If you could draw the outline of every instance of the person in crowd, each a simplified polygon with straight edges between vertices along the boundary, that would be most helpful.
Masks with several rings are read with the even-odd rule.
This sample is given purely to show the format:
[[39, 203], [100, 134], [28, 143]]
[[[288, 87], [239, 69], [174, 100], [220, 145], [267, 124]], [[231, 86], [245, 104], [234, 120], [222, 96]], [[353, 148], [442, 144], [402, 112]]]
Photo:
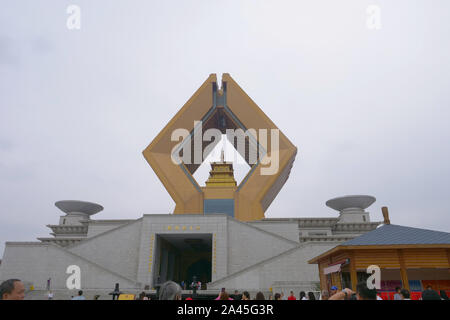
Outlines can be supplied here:
[[308, 300], [316, 300], [315, 295], [314, 296], [313, 292], [308, 292]]
[[148, 300], [148, 297], [147, 297], [145, 292], [143, 290], [139, 295], [138, 301], [139, 300]]
[[290, 294], [288, 298], [286, 299], [289, 300], [297, 300], [295, 296], [293, 291], [290, 291]]
[[112, 295], [112, 300], [114, 300], [118, 299], [118, 298], [122, 293], [119, 288], [119, 283], [116, 283], [115, 286], [114, 290], [108, 294]]
[[219, 294], [217, 298], [214, 299], [216, 300], [221, 300], [222, 293], [226, 291], [226, 289], [224, 288], [222, 288], [220, 293]]
[[329, 292], [327, 290], [323, 290], [321, 293], [321, 297], [320, 300], [328, 300], [329, 298]]
[[86, 299], [83, 295], [83, 291], [81, 290], [78, 291], [78, 296], [73, 297], [72, 300], [86, 300]]
[[255, 297], [255, 300], [265, 300], [265, 298], [264, 294], [260, 291], [258, 292], [257, 293]]
[[440, 296], [442, 300], [449, 300], [449, 297], [447, 295], [445, 290], [440, 290]]
[[439, 294], [434, 290], [432, 288], [429, 284], [424, 291], [422, 293], [422, 300], [441, 300], [441, 298]]
[[167, 281], [161, 285], [159, 293], [159, 300], [181, 300], [182, 298], [182, 290], [180, 286], [176, 283], [172, 281]]
[[220, 294], [219, 292], [219, 296], [214, 300], [233, 300], [226, 291], [225, 288], [222, 288]]
[[303, 291], [302, 290], [299, 294], [299, 300], [307, 300], [306, 295], [307, 294]]
[[275, 293], [274, 298], [274, 300], [281, 300], [281, 294], [279, 293]]
[[329, 300], [352, 300], [354, 296], [357, 300], [377, 300], [377, 292], [375, 288], [373, 289], [368, 289], [366, 281], [361, 281], [363, 282], [358, 283], [356, 287], [356, 293], [351, 290], [352, 289], [346, 288], [339, 292], [338, 292], [329, 298]]
[[400, 287], [396, 287], [395, 289], [394, 300], [402, 300], [401, 293], [400, 295], [401, 289]]
[[332, 286], [330, 289], [330, 297], [331, 297], [335, 294], [337, 293], [338, 289], [336, 286]]
[[281, 292], [280, 296], [281, 294], [281, 300], [287, 300], [287, 299], [284, 294], [284, 292]]
[[22, 281], [18, 279], [9, 279], [0, 284], [0, 300], [24, 300], [25, 294], [25, 287]]
[[229, 296], [229, 295], [226, 291], [222, 291], [224, 292], [221, 292], [219, 300], [232, 300]]
[[[406, 289], [404, 288], [400, 290], [401, 301], [402, 300], [411, 300], [410, 298], [410, 294], [409, 290]], [[394, 299], [395, 301], [395, 298]]]
[[250, 300], [250, 295], [248, 291], [244, 291], [242, 294], [242, 300]]

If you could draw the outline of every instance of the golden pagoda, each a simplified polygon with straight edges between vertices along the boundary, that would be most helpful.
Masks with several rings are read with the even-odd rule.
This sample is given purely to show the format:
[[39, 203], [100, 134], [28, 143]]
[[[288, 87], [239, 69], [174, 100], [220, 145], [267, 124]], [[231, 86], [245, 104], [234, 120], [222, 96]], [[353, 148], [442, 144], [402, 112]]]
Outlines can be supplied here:
[[219, 188], [228, 187], [236, 187], [237, 185], [236, 181], [234, 178], [234, 171], [232, 162], [225, 162], [224, 157], [224, 150], [222, 150], [221, 155], [221, 161], [217, 162], [211, 162], [211, 168], [210, 175], [206, 183], [206, 187], [221, 187]]

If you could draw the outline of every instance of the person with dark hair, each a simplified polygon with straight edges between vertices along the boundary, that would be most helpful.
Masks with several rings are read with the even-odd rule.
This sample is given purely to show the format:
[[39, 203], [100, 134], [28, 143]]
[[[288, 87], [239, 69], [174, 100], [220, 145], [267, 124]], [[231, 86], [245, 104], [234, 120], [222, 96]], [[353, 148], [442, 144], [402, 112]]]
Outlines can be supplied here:
[[449, 297], [447, 295], [445, 290], [440, 290], [440, 296], [442, 300], [449, 300]]
[[122, 293], [119, 288], [119, 283], [116, 283], [115, 286], [114, 291], [110, 292], [109, 295], [112, 295], [112, 300], [116, 300], [116, 297], [118, 300], [118, 298]]
[[400, 291], [401, 300], [411, 300], [410, 298], [410, 294], [409, 290], [408, 290], [404, 288]]
[[308, 292], [308, 300], [316, 300], [315, 296], [314, 295], [312, 292]]
[[138, 299], [136, 300], [148, 300], [148, 296], [147, 298], [145, 291], [142, 291], [139, 295]]
[[432, 289], [431, 285], [428, 285], [424, 291], [422, 293], [422, 300], [441, 300], [441, 298], [438, 293], [434, 290]]
[[371, 289], [368, 288], [367, 285], [366, 281], [361, 281], [363, 282], [358, 283], [356, 289], [356, 296], [358, 300], [377, 300], [377, 292], [375, 288]]
[[290, 291], [290, 296], [286, 299], [289, 300], [296, 300], [296, 296], [295, 298], [294, 293], [293, 291]]
[[159, 300], [181, 300], [182, 298], [182, 290], [180, 286], [176, 283], [172, 281], [167, 281], [161, 285], [159, 293]]
[[306, 295], [307, 294], [303, 291], [302, 290], [299, 294], [299, 300], [307, 300]]
[[86, 300], [86, 299], [83, 295], [83, 291], [81, 290], [78, 291], [78, 296], [77, 296], [71, 299], [74, 300]]
[[244, 291], [242, 294], [242, 300], [250, 300], [250, 295], [248, 291]]
[[9, 279], [0, 284], [0, 300], [24, 300], [25, 294], [25, 287], [21, 280], [17, 279]]
[[264, 294], [260, 291], [256, 294], [255, 299], [256, 300], [265, 300], [265, 298]]
[[275, 293], [274, 298], [274, 300], [281, 300], [281, 294], [279, 293]]
[[329, 298], [329, 300], [352, 300], [354, 296], [358, 300], [377, 300], [377, 292], [375, 288], [371, 289], [368, 288], [367, 285], [366, 281], [361, 281], [363, 282], [358, 283], [356, 287], [356, 295], [351, 289], [347, 288], [341, 291], [336, 293], [336, 294]]
[[402, 300], [402, 298], [400, 294], [401, 290], [401, 288], [400, 287], [396, 287], [395, 289], [394, 300]]

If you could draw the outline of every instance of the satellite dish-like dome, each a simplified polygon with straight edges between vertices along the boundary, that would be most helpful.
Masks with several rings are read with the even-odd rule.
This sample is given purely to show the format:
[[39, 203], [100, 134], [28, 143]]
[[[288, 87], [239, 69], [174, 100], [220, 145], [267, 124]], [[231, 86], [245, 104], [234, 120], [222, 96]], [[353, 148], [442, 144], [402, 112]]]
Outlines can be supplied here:
[[327, 206], [340, 212], [341, 212], [347, 209], [358, 209], [363, 210], [367, 208], [375, 202], [376, 198], [372, 196], [366, 195], [347, 195], [349, 196], [344, 196], [331, 199], [326, 202]]
[[68, 214], [73, 213], [80, 213], [88, 215], [92, 215], [97, 213], [103, 210], [104, 209], [101, 205], [94, 203], [84, 201], [72, 200], [65, 200], [61, 201], [57, 201], [54, 205], [62, 211]]

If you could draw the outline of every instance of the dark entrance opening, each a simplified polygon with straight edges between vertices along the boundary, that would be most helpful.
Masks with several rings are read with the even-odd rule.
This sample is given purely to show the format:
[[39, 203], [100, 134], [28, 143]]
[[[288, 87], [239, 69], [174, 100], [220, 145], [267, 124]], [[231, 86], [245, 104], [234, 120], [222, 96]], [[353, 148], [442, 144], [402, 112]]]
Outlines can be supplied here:
[[154, 276], [155, 278], [154, 283], [157, 285], [169, 280], [175, 281], [180, 284], [183, 280], [186, 284], [186, 289], [188, 289], [194, 277], [202, 283], [202, 287], [205, 288], [206, 283], [211, 282], [211, 274], [212, 266], [211, 262], [212, 254], [212, 234], [188, 234], [159, 234], [156, 238], [155, 263]]

